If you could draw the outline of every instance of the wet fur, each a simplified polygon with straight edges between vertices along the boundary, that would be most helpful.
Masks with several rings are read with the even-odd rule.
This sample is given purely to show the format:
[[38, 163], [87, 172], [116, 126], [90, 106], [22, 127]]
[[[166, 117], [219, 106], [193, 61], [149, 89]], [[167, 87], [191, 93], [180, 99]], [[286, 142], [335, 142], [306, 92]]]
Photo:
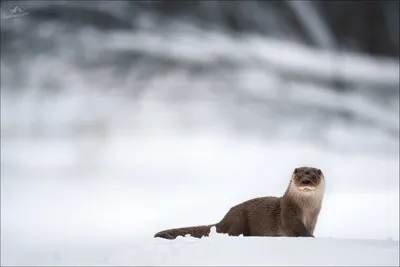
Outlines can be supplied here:
[[[294, 170], [292, 177], [285, 193], [282, 197], [264, 197], [256, 198], [246, 201], [231, 208], [221, 221], [215, 224], [181, 228], [169, 229], [156, 233], [154, 237], [170, 239], [174, 239], [178, 236], [183, 236], [188, 235], [199, 238], [209, 235], [211, 227], [215, 226], [217, 233], [227, 234], [231, 236], [277, 236], [300, 237], [314, 237], [314, 233], [324, 196], [325, 182], [324, 176], [319, 169], [307, 167], [301, 167]], [[312, 185], [303, 186], [303, 188], [314, 188], [314, 191], [305, 191], [301, 189], [301, 184], [302, 180], [309, 180]]]

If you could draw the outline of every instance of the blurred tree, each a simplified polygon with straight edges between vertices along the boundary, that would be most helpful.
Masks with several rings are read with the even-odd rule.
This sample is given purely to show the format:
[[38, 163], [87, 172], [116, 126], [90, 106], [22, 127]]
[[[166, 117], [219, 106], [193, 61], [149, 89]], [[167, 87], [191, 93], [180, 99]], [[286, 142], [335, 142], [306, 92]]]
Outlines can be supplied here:
[[[317, 1], [327, 21], [341, 46], [341, 47], [360, 50], [373, 55], [394, 56], [399, 57], [399, 51], [398, 33], [399, 23], [399, 1], [349, 1]], [[397, 33], [397, 37], [392, 38], [393, 32]], [[391, 16], [388, 21], [386, 16]], [[389, 10], [394, 13], [388, 13]]]

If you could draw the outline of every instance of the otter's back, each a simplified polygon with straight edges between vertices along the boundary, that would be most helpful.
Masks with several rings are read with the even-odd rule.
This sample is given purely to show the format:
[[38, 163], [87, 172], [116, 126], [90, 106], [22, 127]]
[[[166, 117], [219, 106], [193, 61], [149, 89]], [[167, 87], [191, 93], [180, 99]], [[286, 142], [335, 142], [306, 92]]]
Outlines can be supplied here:
[[277, 236], [279, 231], [280, 217], [280, 198], [276, 197], [262, 197], [260, 198], [253, 199], [244, 203], [244, 208], [246, 215], [248, 228], [251, 235], [256, 236]]

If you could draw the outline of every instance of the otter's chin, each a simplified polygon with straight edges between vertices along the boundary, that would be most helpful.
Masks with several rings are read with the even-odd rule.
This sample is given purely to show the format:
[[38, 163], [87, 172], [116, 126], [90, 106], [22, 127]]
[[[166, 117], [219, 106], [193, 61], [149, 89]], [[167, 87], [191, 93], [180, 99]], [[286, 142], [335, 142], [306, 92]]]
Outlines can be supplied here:
[[298, 188], [301, 192], [310, 193], [311, 193], [317, 190], [317, 188], [313, 186], [299, 186]]

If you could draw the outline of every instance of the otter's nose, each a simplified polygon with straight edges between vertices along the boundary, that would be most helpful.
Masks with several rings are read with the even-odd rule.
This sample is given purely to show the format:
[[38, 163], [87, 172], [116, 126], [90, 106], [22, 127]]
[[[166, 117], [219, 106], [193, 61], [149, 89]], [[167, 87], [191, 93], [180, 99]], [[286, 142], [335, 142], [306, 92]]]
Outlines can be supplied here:
[[311, 184], [311, 181], [309, 179], [306, 179], [302, 180], [301, 184], [303, 185], [307, 185]]

